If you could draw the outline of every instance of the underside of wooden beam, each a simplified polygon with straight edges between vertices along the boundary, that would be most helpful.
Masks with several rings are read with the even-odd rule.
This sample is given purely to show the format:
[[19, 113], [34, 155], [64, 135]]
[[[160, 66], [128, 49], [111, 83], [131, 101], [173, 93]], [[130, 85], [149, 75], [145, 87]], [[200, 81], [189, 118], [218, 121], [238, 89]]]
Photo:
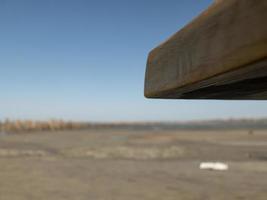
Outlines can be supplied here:
[[149, 98], [197, 99], [267, 99], [267, 0], [221, 0], [216, 2], [194, 20], [166, 41], [151, 51], [148, 58], [147, 65], [145, 85], [145, 96]]

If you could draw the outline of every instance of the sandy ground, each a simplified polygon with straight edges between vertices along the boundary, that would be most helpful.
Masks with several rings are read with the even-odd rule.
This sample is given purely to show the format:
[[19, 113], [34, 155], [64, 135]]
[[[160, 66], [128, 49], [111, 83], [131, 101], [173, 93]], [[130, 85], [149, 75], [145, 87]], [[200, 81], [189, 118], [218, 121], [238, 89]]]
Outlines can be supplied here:
[[[0, 134], [0, 200], [29, 200], [33, 199], [44, 200], [61, 200], [65, 199], [76, 200], [139, 200], [211, 200], [215, 199], [219, 200], [232, 199], [267, 200], [267, 131], [255, 131], [250, 135], [247, 130], [233, 131], [173, 131], [95, 130], [86, 131], [70, 131], [49, 133], [11, 134]], [[230, 170], [225, 172], [199, 170], [199, 164], [203, 161], [221, 161], [229, 164]]]

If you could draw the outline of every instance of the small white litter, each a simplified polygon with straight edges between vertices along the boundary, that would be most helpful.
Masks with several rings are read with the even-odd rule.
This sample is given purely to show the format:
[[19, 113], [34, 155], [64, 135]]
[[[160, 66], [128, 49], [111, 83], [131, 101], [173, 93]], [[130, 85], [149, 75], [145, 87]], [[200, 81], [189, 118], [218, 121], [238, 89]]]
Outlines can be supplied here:
[[204, 162], [202, 163], [201, 163], [199, 168], [203, 170], [214, 170], [221, 171], [225, 171], [229, 169], [229, 166], [227, 164], [218, 162]]

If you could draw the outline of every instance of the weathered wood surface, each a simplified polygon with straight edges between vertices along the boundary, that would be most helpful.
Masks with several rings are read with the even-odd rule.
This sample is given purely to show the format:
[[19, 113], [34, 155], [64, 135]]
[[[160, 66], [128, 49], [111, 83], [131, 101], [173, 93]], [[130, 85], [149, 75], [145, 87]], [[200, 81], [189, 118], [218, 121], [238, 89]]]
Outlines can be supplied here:
[[220, 99], [267, 99], [267, 0], [221, 0], [216, 2], [189, 24], [155, 49], [151, 51], [148, 58], [145, 85], [145, 96], [151, 98]]

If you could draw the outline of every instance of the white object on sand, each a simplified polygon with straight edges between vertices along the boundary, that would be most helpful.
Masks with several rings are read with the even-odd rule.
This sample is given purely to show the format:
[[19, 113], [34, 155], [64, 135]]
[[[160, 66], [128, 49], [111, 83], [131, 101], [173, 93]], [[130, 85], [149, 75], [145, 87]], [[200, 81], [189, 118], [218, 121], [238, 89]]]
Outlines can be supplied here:
[[227, 164], [218, 162], [204, 162], [202, 163], [201, 163], [199, 168], [205, 170], [214, 170], [221, 171], [225, 171], [229, 169], [229, 166]]

